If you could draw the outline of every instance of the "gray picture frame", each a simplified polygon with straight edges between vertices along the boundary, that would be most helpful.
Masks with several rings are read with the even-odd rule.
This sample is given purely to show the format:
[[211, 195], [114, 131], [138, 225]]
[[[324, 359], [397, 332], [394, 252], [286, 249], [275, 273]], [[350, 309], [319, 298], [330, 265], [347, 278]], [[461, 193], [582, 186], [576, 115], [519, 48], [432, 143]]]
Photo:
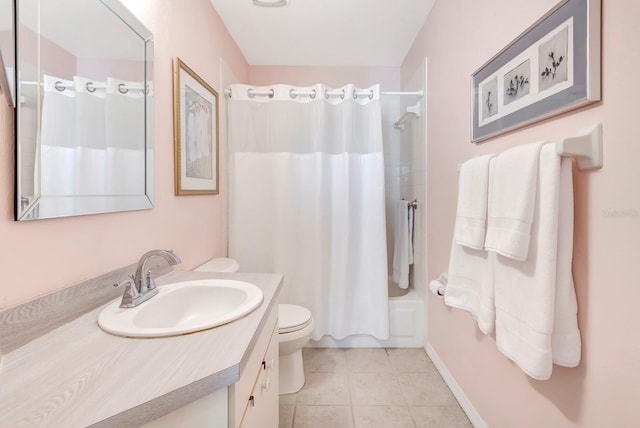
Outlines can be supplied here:
[[[502, 50], [471, 75], [471, 143], [478, 143], [507, 132], [600, 100], [601, 94], [601, 0], [563, 0]], [[538, 66], [531, 70], [531, 78], [540, 80], [532, 83], [534, 88], [530, 94], [527, 87], [525, 95], [520, 94], [508, 109], [504, 108], [505, 88], [508, 73], [513, 72], [512, 62], [520, 63], [533, 59]], [[487, 93], [486, 86], [496, 78], [501, 82], [494, 99], [488, 101], [497, 112], [489, 116], [481, 101]], [[551, 56], [550, 46], [559, 46], [555, 38], [571, 47], [570, 54]], [[564, 35], [549, 37], [553, 32], [569, 21], [571, 22], [571, 31]], [[556, 78], [556, 70], [558, 79], [564, 78], [563, 84], [556, 91], [548, 89], [554, 85], [541, 80]], [[573, 72], [568, 73], [571, 80], [566, 82], [567, 68]]]

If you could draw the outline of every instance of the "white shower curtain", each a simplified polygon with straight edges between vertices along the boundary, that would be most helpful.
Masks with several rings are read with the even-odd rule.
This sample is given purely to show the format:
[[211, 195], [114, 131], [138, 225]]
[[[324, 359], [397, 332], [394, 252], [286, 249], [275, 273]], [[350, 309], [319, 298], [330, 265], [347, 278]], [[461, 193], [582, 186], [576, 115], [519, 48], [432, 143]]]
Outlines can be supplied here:
[[144, 87], [140, 82], [130, 82], [108, 77], [106, 87], [105, 121], [107, 152], [107, 195], [145, 195], [145, 128], [139, 125], [145, 122], [145, 92], [138, 90], [129, 90], [124, 88]]
[[105, 178], [106, 168], [105, 110], [105, 89], [97, 89], [92, 92], [88, 89], [93, 82], [86, 78], [74, 76], [76, 100], [76, 160], [75, 195], [105, 195], [106, 180]]
[[[319, 85], [303, 88], [280, 85], [258, 89], [273, 90], [273, 97], [261, 95], [251, 96], [247, 85], [233, 85], [229, 104], [230, 208], [229, 255], [239, 261], [244, 271], [284, 273], [284, 281], [281, 302], [299, 304], [309, 308], [314, 316], [315, 328], [312, 338], [316, 340], [327, 334], [339, 339], [356, 334], [368, 334], [384, 340], [389, 334], [384, 187], [384, 167], [382, 150], [381, 115], [378, 86], [370, 88], [372, 96], [352, 96], [356, 88], [350, 85], [338, 89], [342, 96], [325, 96], [326, 87]], [[291, 95], [291, 90], [315, 91], [315, 96]]]
[[[140, 124], [145, 122], [145, 95], [143, 83], [120, 80], [109, 77], [106, 82], [75, 76], [73, 81], [44, 75], [42, 110], [41, 143], [41, 158], [42, 196], [62, 196], [145, 195], [145, 133]], [[67, 199], [68, 203], [73, 203], [73, 199]]]
[[75, 194], [76, 136], [75, 122], [76, 110], [76, 101], [75, 90], [57, 90], [55, 85], [64, 85], [68, 87], [73, 87], [73, 81], [65, 80], [45, 75], [43, 79], [43, 94], [40, 147], [40, 159], [41, 194], [48, 196], [53, 195], [58, 196], [71, 195]]

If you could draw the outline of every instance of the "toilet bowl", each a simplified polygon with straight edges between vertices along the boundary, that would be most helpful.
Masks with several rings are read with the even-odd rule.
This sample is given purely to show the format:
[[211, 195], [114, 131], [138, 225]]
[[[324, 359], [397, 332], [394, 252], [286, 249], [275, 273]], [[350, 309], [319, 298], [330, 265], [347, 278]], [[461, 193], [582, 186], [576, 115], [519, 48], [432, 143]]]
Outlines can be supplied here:
[[[309, 340], [313, 331], [314, 325], [311, 312], [306, 308], [301, 306], [288, 304], [280, 304], [278, 308], [279, 338], [279, 394], [288, 394], [298, 392], [304, 384], [305, 380], [302, 353], [302, 348]], [[193, 271], [208, 272], [237, 272], [240, 266], [238, 262], [230, 258], [215, 258], [198, 267]]]
[[279, 379], [280, 394], [288, 394], [297, 392], [301, 389], [305, 382], [302, 354], [302, 348], [310, 339], [314, 327], [311, 312], [306, 308], [301, 306], [288, 304], [280, 304], [278, 309], [279, 321], [279, 358], [280, 362]]

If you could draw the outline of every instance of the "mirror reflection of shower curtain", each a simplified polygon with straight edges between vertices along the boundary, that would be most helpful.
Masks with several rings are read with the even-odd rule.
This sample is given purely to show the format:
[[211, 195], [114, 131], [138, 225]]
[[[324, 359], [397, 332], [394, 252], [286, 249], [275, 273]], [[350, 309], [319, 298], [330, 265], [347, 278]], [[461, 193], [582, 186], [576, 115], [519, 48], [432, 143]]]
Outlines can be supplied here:
[[[145, 135], [139, 124], [145, 121], [144, 92], [135, 88], [143, 88], [141, 83], [108, 78], [106, 83], [78, 76], [72, 81], [44, 75], [44, 94], [42, 103], [41, 148], [40, 158], [42, 183], [41, 192], [43, 196], [63, 196], [145, 195]], [[94, 206], [95, 210], [106, 207]], [[95, 199], [94, 203], [103, 203]], [[70, 198], [68, 203], [74, 203]]]
[[145, 113], [144, 109], [145, 95], [143, 91], [125, 89], [135, 87], [142, 87], [141, 82], [130, 82], [111, 78], [107, 78], [106, 113], [107, 170], [107, 194], [114, 195], [145, 195], [145, 140], [144, 129], [138, 125], [145, 122]]
[[44, 75], [43, 93], [40, 148], [41, 152], [40, 159], [41, 194], [45, 196], [52, 196], [75, 195], [76, 138], [75, 133], [76, 98], [73, 90], [66, 89], [61, 91], [56, 89], [56, 83], [72, 87], [74, 82]]
[[[306, 89], [276, 84], [274, 97], [248, 95], [249, 86], [233, 84], [229, 110], [230, 187], [229, 255], [239, 261], [243, 271], [283, 273], [285, 280], [280, 302], [304, 305], [312, 311], [315, 323], [314, 340], [328, 334], [339, 340], [353, 334], [368, 334], [384, 340], [389, 334], [384, 186], [384, 167], [382, 149], [381, 113], [378, 86], [371, 88], [375, 96], [352, 98], [353, 86], [344, 86], [346, 96], [325, 98], [322, 84]], [[290, 96], [290, 89], [316, 90], [317, 97]]]
[[105, 127], [105, 89], [97, 89], [91, 92], [87, 89], [87, 83], [93, 82], [90, 79], [74, 76], [76, 99], [76, 135], [77, 141], [75, 195], [104, 195], [106, 187], [106, 150]]

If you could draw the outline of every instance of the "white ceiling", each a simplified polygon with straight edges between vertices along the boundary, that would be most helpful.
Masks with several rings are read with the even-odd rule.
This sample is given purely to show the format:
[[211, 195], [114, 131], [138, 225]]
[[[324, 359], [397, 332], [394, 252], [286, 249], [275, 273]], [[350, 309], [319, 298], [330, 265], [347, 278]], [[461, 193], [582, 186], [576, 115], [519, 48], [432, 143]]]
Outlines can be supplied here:
[[290, 0], [290, 5], [283, 7], [256, 7], [251, 0], [210, 0], [250, 65], [313, 66], [400, 66], [436, 0]]

